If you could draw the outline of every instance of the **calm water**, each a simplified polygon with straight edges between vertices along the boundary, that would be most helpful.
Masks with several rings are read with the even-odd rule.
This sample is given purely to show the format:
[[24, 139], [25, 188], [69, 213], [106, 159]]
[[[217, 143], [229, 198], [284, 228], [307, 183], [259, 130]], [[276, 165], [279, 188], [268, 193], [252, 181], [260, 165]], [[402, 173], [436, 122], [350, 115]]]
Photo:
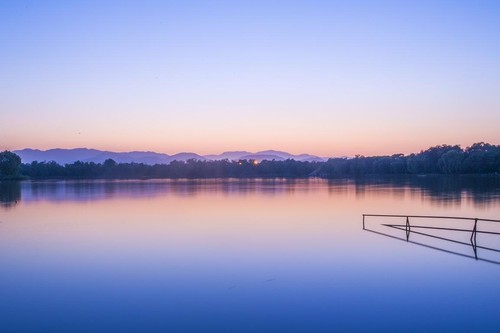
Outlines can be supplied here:
[[[466, 178], [421, 177], [412, 179], [353, 181], [297, 180], [213, 180], [78, 182], [29, 182], [0, 184], [0, 332], [104, 332], [241, 331], [262, 332], [289, 331], [478, 332], [500, 332], [500, 252], [477, 248], [477, 261], [471, 246], [418, 234], [410, 234], [410, 242], [406, 242], [405, 231], [382, 225], [405, 223], [401, 220], [367, 218], [367, 230], [362, 229], [362, 213], [444, 215], [500, 219], [500, 189], [498, 177]], [[429, 230], [435, 236], [468, 243], [469, 232]], [[500, 250], [500, 235], [478, 234], [478, 245]], [[421, 224], [450, 226], [471, 230], [471, 222], [422, 220]], [[500, 231], [500, 227], [492, 223], [478, 226], [480, 230]]]

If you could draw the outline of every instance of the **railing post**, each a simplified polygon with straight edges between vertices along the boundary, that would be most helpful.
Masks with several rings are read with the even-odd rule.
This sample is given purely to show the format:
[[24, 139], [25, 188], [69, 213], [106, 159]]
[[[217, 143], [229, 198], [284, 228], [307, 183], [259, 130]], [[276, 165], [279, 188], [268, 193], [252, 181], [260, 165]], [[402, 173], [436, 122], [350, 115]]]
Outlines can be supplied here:
[[363, 231], [365, 228], [365, 214], [363, 214]]
[[410, 229], [409, 217], [407, 215], [406, 222], [406, 235], [407, 241], [409, 241]]
[[477, 234], [477, 226], [478, 220], [476, 217], [475, 222], [475, 226], [474, 230], [475, 228], [474, 237], [474, 241], [477, 246], [477, 238], [476, 240]]
[[[470, 236], [470, 241], [474, 250], [477, 245], [477, 217], [474, 221], [474, 228], [472, 228], [472, 234]], [[477, 258], [477, 253], [476, 256]], [[475, 250], [474, 252], [476, 252]]]
[[476, 217], [474, 224], [474, 225], [471, 236], [470, 240], [471, 242], [472, 243], [476, 244], [477, 230], [477, 224], [478, 220]]
[[475, 259], [478, 260], [477, 251], [477, 224], [478, 220], [476, 217], [474, 224], [474, 225], [471, 236], [471, 243], [474, 253]]

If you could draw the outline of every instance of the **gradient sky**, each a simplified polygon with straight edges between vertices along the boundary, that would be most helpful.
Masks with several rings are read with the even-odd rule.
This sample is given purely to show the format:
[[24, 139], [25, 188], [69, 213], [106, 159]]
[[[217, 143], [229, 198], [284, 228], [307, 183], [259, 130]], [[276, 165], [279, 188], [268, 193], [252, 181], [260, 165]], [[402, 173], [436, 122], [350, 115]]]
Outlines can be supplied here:
[[87, 147], [119, 151], [148, 150], [169, 153], [192, 151], [203, 154], [234, 150], [280, 149], [295, 153], [306, 152], [325, 156], [409, 153], [443, 143], [467, 145], [480, 141], [500, 144], [500, 1], [226, 1], [115, 1], [2, 1], [0, 5], [0, 149]]

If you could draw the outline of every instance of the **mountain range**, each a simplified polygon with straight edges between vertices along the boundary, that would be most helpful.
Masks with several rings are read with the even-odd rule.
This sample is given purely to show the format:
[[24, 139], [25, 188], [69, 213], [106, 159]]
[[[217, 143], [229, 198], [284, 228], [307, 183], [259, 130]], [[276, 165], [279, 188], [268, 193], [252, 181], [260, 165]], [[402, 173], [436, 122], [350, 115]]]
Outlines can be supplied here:
[[207, 155], [199, 155], [194, 153], [186, 152], [179, 153], [172, 155], [147, 151], [118, 152], [106, 151], [85, 148], [65, 149], [56, 149], [42, 150], [26, 148], [26, 149], [13, 151], [21, 157], [23, 163], [30, 163], [34, 161], [54, 161], [62, 165], [75, 162], [76, 161], [101, 163], [108, 159], [112, 159], [119, 163], [142, 163], [150, 165], [159, 164], [168, 164], [174, 160], [181, 161], [186, 161], [190, 159], [201, 160], [222, 160], [226, 159], [235, 161], [240, 160], [280, 160], [293, 159], [299, 161], [324, 161], [327, 159], [318, 156], [307, 154], [294, 155], [286, 152], [273, 150], [260, 151], [255, 153], [244, 151], [230, 151], [219, 154]]

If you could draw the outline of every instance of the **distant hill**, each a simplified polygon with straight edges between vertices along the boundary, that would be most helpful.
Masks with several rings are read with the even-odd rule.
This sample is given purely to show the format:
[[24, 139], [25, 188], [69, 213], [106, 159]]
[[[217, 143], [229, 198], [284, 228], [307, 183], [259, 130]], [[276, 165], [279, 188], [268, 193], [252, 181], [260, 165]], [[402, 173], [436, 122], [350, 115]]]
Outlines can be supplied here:
[[270, 160], [282, 161], [280, 160], [285, 160], [288, 158], [281, 156], [272, 154], [256, 153], [254, 154], [246, 155], [241, 158], [242, 159], [251, 160], [255, 160], [260, 161], [267, 160], [272, 161]]
[[267, 151], [261, 151], [256, 153], [256, 154], [263, 155], [271, 155], [278, 156], [284, 159], [293, 159], [299, 161], [325, 161], [328, 159], [320, 157], [314, 155], [306, 154], [293, 155], [289, 153], [281, 151], [269, 150], [265, 150]]
[[60, 164], [71, 163], [78, 160], [85, 161], [93, 158], [105, 152], [93, 149], [82, 148], [72, 149], [52, 149], [43, 151], [43, 150], [32, 149], [28, 149], [18, 150], [13, 152], [21, 157], [23, 163], [29, 163], [35, 161], [55, 161]]
[[130, 152], [121, 152], [123, 153], [115, 152], [103, 151], [96, 155], [83, 161], [88, 162], [101, 163], [110, 158], [114, 160], [118, 163], [142, 163], [151, 165], [158, 164], [168, 164], [171, 160], [171, 156], [166, 154], [151, 152], [142, 152], [138, 151]]
[[46, 150], [30, 149], [25, 149], [13, 151], [21, 157], [23, 163], [30, 163], [34, 161], [54, 161], [62, 165], [78, 161], [87, 162], [102, 163], [107, 159], [112, 159], [119, 163], [142, 163], [150, 165], [159, 164], [168, 164], [174, 160], [181, 161], [186, 161], [190, 159], [201, 160], [221, 160], [226, 159], [230, 160], [251, 159], [260, 161], [265, 160], [279, 160], [294, 159], [298, 161], [323, 161], [327, 159], [316, 156], [307, 154], [293, 155], [286, 152], [270, 150], [253, 153], [246, 151], [231, 151], [218, 154], [202, 156], [191, 152], [184, 152], [172, 155], [147, 151], [120, 152], [104, 151], [93, 149], [84, 148], [66, 149], [52, 149]]
[[294, 155], [284, 151], [266, 150], [253, 153], [246, 151], [233, 151], [225, 152], [221, 154], [217, 155], [205, 155], [206, 158], [210, 160], [217, 160], [226, 159], [231, 160], [250, 159], [262, 161], [263, 160], [280, 160], [293, 159], [299, 161], [326, 161], [327, 159], [320, 157], [312, 155], [306, 154]]
[[169, 164], [172, 160], [170, 155], [152, 152], [141, 152], [137, 151], [131, 152], [120, 152], [102, 151], [93, 149], [81, 148], [74, 149], [54, 149], [46, 150], [26, 149], [13, 151], [21, 157], [23, 163], [30, 163], [34, 161], [54, 161], [63, 165], [68, 163], [72, 163], [76, 161], [101, 163], [110, 158], [119, 163], [129, 163], [133, 162], [153, 165], [154, 164]]
[[206, 158], [205, 157], [194, 153], [184, 152], [182, 153], [178, 153], [170, 156], [170, 162], [175, 160], [180, 161], [186, 161], [191, 159], [200, 160], [206, 160]]
[[226, 159], [231, 160], [237, 160], [235, 161], [242, 159], [242, 157], [247, 155], [251, 155], [253, 153], [246, 151], [228, 151], [220, 154], [206, 155], [204, 157], [209, 160], [222, 160]]

